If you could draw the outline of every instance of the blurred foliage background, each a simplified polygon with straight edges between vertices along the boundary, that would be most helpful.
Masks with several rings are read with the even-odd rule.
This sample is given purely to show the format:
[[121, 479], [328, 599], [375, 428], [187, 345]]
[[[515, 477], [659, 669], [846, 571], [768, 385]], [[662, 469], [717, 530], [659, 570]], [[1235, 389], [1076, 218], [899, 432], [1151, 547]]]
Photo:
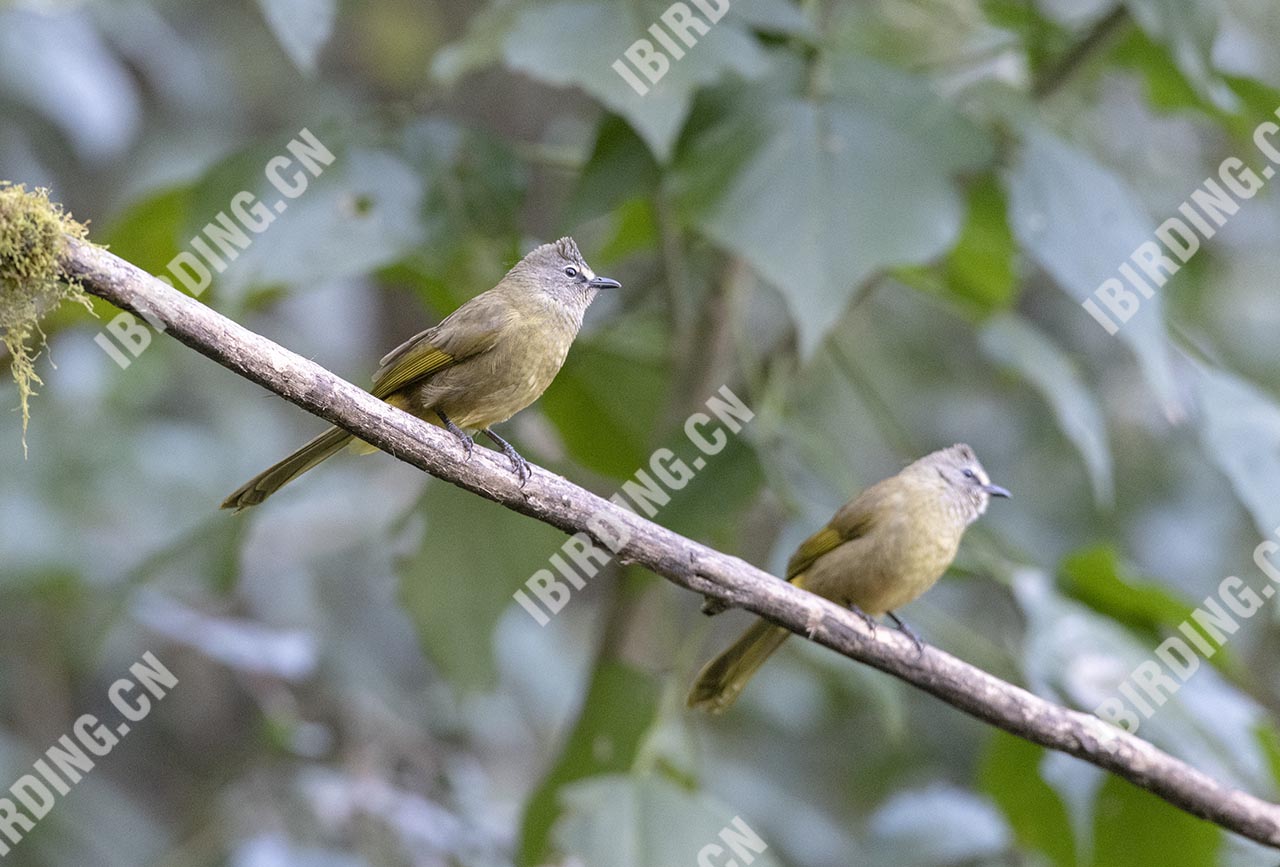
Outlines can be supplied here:
[[[609, 68], [663, 11], [666, 0], [100, 2], [0, 5], [0, 178], [47, 187], [117, 253], [156, 273], [241, 189], [262, 190], [264, 162], [307, 126], [338, 160], [201, 298], [213, 308], [360, 383], [383, 352], [491, 284], [531, 245], [572, 232], [594, 268], [625, 285], [598, 300], [558, 382], [505, 430], [528, 457], [606, 496], [662, 446], [688, 449], [678, 424], [724, 383], [758, 416], [658, 518], [663, 524], [773, 569], [846, 498], [927, 450], [967, 440], [1015, 496], [972, 531], [953, 574], [903, 614], [930, 642], [1055, 700], [1090, 710], [1229, 574], [1260, 584], [1251, 553], [1280, 523], [1280, 306], [1274, 302], [1280, 196], [1265, 188], [1113, 339], [1077, 305], [1230, 154], [1261, 164], [1250, 133], [1280, 105], [1280, 14], [1269, 0], [867, 0], [741, 0], [643, 99]], [[691, 717], [681, 705], [692, 671], [747, 621], [741, 612], [706, 621], [692, 596], [639, 570], [608, 569], [541, 628], [510, 597], [560, 546], [558, 533], [427, 478], [386, 456], [335, 460], [254, 512], [234, 518], [215, 509], [227, 491], [322, 428], [319, 422], [161, 335], [124, 371], [92, 342], [112, 309], [55, 315], [24, 461], [16, 412], [0, 428], [0, 772], [13, 781], [84, 712], [105, 712], [107, 686], [149, 648], [181, 678], [171, 694], [8, 857], [10, 863], [52, 865], [558, 865], [679, 867], [739, 815], [770, 844], [756, 865], [1273, 865], [1277, 858], [1082, 764], [1003, 735], [891, 679], [800, 641], [790, 642], [725, 718]], [[1277, 798], [1280, 629], [1268, 606], [1143, 727], [1140, 734], [1229, 784]]]

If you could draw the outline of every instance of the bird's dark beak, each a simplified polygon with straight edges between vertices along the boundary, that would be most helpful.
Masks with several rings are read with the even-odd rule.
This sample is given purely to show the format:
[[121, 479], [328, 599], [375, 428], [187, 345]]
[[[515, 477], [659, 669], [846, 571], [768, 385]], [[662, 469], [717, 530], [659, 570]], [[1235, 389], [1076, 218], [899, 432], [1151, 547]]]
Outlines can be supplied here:
[[1007, 498], [1011, 498], [1011, 493], [1006, 489], [1000, 486], [992, 484], [988, 484], [983, 488], [991, 497]]
[[588, 286], [599, 289], [614, 288], [612, 289], [621, 288], [621, 283], [611, 278], [598, 276], [588, 280]]

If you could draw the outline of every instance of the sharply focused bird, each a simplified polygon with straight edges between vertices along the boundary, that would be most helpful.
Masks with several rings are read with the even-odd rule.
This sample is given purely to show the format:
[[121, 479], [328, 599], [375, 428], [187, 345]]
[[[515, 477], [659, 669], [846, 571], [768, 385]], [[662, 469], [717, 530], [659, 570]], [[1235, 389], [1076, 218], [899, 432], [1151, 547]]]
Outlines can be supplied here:
[[[471, 299], [438, 324], [418, 334], [382, 358], [371, 392], [378, 398], [455, 434], [470, 454], [474, 444], [470, 434], [481, 430], [508, 456], [523, 486], [531, 472], [528, 462], [490, 427], [505, 421], [538, 399], [559, 371], [580, 328], [586, 310], [601, 289], [621, 287], [619, 281], [595, 275], [570, 237], [535, 248], [515, 265], [495, 287]], [[335, 426], [241, 486], [222, 503], [222, 508], [239, 510], [257, 504], [291, 480], [350, 445], [363, 453], [377, 450]]]

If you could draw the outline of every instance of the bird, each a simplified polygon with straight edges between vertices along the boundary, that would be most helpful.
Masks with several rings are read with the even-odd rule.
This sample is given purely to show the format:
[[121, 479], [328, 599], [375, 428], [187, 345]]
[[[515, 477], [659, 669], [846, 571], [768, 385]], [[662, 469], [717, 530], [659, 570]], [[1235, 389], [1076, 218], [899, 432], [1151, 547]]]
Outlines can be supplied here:
[[[556, 377], [582, 324], [585, 313], [600, 290], [620, 288], [619, 281], [594, 274], [571, 237], [536, 247], [514, 265], [495, 287], [470, 299], [438, 324], [413, 336], [383, 357], [373, 379], [372, 394], [394, 406], [452, 432], [471, 458], [474, 432], [481, 431], [507, 455], [522, 487], [532, 475], [530, 465], [511, 444], [492, 430], [492, 426], [505, 421], [537, 400]], [[377, 449], [334, 426], [244, 484], [224, 500], [220, 508], [239, 510], [259, 504], [282, 486], [348, 446], [363, 454]]]
[[[874, 616], [885, 614], [923, 650], [923, 642], [894, 612], [930, 589], [952, 564], [966, 529], [986, 512], [992, 497], [1009, 498], [1009, 491], [992, 483], [970, 445], [956, 444], [915, 461], [896, 475], [876, 483], [839, 509], [828, 524], [801, 544], [788, 562], [786, 578], [790, 583], [851, 609], [875, 629]], [[713, 713], [722, 713], [732, 705], [752, 676], [791, 633], [787, 629], [759, 619], [729, 648], [703, 666], [688, 695], [687, 706]], [[703, 610], [712, 614], [722, 609], [713, 604]]]

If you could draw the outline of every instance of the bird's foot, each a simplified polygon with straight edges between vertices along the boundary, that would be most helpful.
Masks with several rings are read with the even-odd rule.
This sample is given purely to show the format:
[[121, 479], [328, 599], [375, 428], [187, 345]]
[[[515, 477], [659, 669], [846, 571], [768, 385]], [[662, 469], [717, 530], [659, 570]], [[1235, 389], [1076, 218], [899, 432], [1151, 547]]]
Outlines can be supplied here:
[[900, 631], [913, 641], [916, 647], [918, 656], [923, 654], [924, 647], [924, 643], [920, 636], [907, 624], [903, 621], [893, 612], [889, 611], [887, 615], [893, 622]]
[[855, 604], [849, 604], [849, 609], [860, 618], [868, 626], [874, 638], [878, 624], [872, 617]]
[[434, 410], [448, 431], [458, 438], [466, 454], [466, 460], [470, 462], [474, 448], [474, 440], [453, 422], [441, 410]]
[[519, 485], [522, 489], [532, 476], [532, 469], [530, 463], [509, 443], [490, 429], [485, 429], [484, 433], [497, 445], [510, 460], [519, 480]]

